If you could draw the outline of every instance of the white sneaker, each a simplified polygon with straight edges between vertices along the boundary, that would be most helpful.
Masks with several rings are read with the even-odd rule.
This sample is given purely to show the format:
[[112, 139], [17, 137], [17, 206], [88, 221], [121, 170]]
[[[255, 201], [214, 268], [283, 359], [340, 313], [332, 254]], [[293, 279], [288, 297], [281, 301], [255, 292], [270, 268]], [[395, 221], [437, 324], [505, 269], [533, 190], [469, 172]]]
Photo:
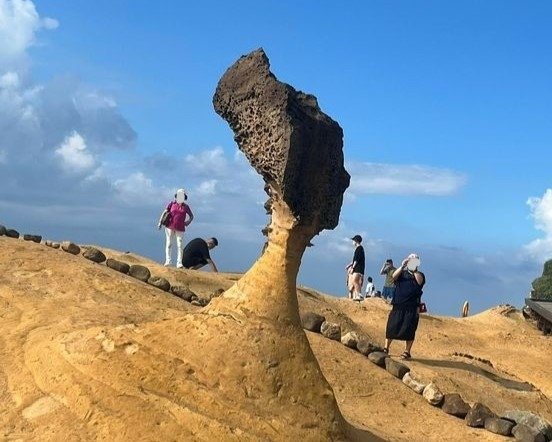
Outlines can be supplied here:
[[164, 266], [167, 267], [168, 267], [172, 264], [169, 262], [165, 262]]
[[181, 264], [177, 264], [176, 268], [179, 269], [183, 268], [184, 266]]

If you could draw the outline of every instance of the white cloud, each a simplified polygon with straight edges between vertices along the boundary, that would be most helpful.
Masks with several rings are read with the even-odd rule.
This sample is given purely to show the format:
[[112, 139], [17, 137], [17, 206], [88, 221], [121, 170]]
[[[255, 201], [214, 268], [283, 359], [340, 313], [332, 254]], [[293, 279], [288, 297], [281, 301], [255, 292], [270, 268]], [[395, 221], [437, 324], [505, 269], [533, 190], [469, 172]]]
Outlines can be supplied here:
[[534, 219], [536, 228], [544, 233], [543, 237], [535, 240], [525, 246], [525, 250], [532, 258], [541, 262], [552, 258], [552, 189], [547, 189], [542, 197], [532, 197], [527, 200], [531, 213], [531, 217]]
[[228, 171], [230, 162], [228, 158], [226, 158], [224, 151], [221, 147], [214, 147], [216, 148], [201, 151], [193, 154], [189, 154], [184, 157], [184, 166], [192, 173], [196, 175], [205, 175], [214, 176], [225, 175]]
[[50, 18], [41, 18], [37, 12], [35, 6], [31, 0], [0, 0], [0, 61], [12, 61], [24, 55], [26, 50], [35, 43], [37, 32], [42, 29], [53, 29], [58, 26], [58, 22]]
[[135, 172], [125, 178], [115, 180], [113, 184], [116, 191], [116, 197], [128, 205], [135, 206], [158, 205], [162, 206], [171, 190], [162, 186], [155, 186], [152, 179], [148, 177], [142, 172]]
[[74, 131], [71, 135], [67, 136], [60, 146], [55, 150], [55, 154], [61, 158], [64, 169], [70, 173], [77, 173], [89, 171], [96, 166], [96, 162], [94, 157], [87, 148], [86, 143], [82, 136], [78, 132]]
[[377, 163], [351, 163], [347, 165], [347, 169], [351, 175], [351, 184], [349, 191], [353, 200], [357, 195], [368, 194], [411, 195], [444, 196], [453, 195], [466, 184], [467, 178], [464, 174], [451, 170], [419, 165], [401, 165]]
[[215, 179], [210, 179], [212, 180], [202, 181], [199, 185], [195, 190], [198, 196], [212, 196], [216, 194], [218, 181]]

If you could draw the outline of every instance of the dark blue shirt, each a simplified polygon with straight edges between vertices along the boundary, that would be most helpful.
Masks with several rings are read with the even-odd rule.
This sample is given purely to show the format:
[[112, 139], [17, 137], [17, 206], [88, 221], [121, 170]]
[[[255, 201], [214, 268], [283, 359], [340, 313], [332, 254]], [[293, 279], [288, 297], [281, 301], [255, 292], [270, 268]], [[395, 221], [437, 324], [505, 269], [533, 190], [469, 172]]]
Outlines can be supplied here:
[[406, 270], [404, 270], [395, 281], [395, 292], [392, 301], [392, 305], [399, 307], [418, 307], [423, 292], [422, 289], [425, 282], [425, 275], [419, 271], [423, 278], [423, 282], [421, 286], [417, 283], [414, 275]]

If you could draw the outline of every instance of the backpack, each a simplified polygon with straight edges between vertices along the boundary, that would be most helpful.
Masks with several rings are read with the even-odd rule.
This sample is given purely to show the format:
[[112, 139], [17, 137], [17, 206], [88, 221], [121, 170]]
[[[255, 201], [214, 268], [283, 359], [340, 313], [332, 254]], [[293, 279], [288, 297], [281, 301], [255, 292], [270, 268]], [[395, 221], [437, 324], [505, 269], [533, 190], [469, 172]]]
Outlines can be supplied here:
[[170, 224], [172, 217], [171, 212], [170, 212], [173, 202], [171, 202], [165, 210], [162, 215], [160, 220], [160, 224], [163, 226], [168, 227], [169, 223]]

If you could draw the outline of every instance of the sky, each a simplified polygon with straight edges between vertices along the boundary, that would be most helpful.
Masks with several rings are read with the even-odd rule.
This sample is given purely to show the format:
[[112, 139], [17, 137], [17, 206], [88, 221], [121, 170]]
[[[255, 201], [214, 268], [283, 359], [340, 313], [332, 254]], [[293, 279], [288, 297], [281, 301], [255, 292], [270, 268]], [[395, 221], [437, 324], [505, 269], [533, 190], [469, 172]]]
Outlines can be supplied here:
[[259, 255], [264, 241], [260, 230], [265, 224], [263, 183], [239, 152], [228, 125], [213, 110], [212, 97], [221, 74], [242, 55], [262, 46], [278, 79], [317, 97], [322, 110], [343, 126], [346, 167], [352, 177], [337, 228], [317, 236], [304, 256], [298, 282], [337, 296], [345, 295], [345, 268], [354, 253], [350, 236], [362, 234], [367, 258], [366, 274], [381, 288], [380, 266], [390, 256], [398, 263], [411, 252], [419, 253], [427, 280], [423, 296], [431, 312], [457, 316], [465, 299], [475, 313], [504, 302], [521, 306], [545, 260], [552, 257], [552, 186], [550, 168], [552, 100], [552, 3], [544, 1], [525, 2], [357, 1], [255, 1], [151, 2], [143, 0], [50, 1], [0, 0], [0, 224], [53, 239], [96, 244], [142, 254], [161, 262], [164, 258], [164, 234], [155, 228], [160, 213], [177, 188], [186, 188], [195, 218], [185, 238], [216, 236], [221, 244], [212, 255], [221, 270], [245, 271]]

